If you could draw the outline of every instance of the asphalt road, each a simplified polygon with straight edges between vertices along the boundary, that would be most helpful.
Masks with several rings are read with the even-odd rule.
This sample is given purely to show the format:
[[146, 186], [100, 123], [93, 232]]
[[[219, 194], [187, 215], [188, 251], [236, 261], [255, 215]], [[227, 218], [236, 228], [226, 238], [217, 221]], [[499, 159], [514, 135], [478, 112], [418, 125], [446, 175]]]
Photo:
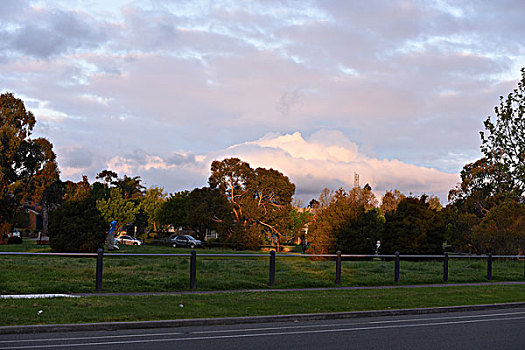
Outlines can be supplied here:
[[0, 349], [207, 349], [272, 349], [448, 349], [525, 349], [525, 308], [510, 309], [383, 317], [357, 318], [338, 320], [287, 322], [217, 326], [185, 327], [135, 330], [75, 332], [0, 335]]

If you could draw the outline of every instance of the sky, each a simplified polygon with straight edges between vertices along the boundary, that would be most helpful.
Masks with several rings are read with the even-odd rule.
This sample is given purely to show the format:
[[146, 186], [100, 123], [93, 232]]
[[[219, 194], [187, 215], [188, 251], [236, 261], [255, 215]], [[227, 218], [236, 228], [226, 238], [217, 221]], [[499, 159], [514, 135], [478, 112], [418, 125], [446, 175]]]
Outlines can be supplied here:
[[106, 168], [127, 176], [140, 176], [145, 186], [162, 186], [167, 193], [207, 186], [211, 161], [235, 156], [255, 167], [275, 168], [296, 184], [296, 197], [306, 204], [324, 189], [353, 188], [355, 173], [359, 174], [360, 186], [369, 183], [378, 196], [393, 188], [412, 195], [435, 194], [446, 204], [448, 191], [458, 183], [462, 166], [481, 157], [479, 133], [487, 116], [492, 115], [501, 95], [509, 94], [516, 86], [521, 67], [525, 67], [525, 2], [521, 0], [483, 1], [307, 1], [166, 1], [91, 0], [45, 1], [0, 0], [0, 93], [9, 92], [22, 99], [38, 120], [32, 136], [48, 138], [53, 144], [63, 180], [80, 181], [83, 174], [94, 182], [96, 174]]

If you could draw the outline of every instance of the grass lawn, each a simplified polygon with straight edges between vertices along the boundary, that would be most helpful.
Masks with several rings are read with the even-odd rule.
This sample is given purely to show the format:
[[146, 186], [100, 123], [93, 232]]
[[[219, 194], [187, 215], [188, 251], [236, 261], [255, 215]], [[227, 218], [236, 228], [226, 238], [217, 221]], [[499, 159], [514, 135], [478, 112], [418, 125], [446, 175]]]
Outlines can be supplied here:
[[[0, 294], [31, 293], [70, 293], [93, 292], [95, 287], [95, 259], [29, 256], [0, 256]], [[189, 289], [189, 257], [111, 257], [106, 253], [104, 259], [103, 292], [116, 292], [180, 291]], [[230, 257], [226, 258], [206, 257], [200, 254], [213, 253], [251, 253], [226, 250], [198, 249], [197, 254], [197, 290], [267, 289], [269, 257]], [[313, 260], [300, 257], [294, 258], [277, 257], [275, 288], [300, 288], [333, 287], [335, 276], [335, 262], [328, 260]], [[342, 262], [342, 286], [358, 286], [393, 285], [393, 261], [354, 261]], [[409, 261], [401, 260], [400, 284], [442, 283], [442, 261]], [[481, 259], [451, 259], [449, 263], [449, 282], [486, 282], [486, 261]], [[524, 261], [510, 260], [494, 260], [493, 265], [493, 281], [524, 281]], [[119, 253], [184, 253], [189, 254], [190, 250], [163, 246], [123, 246]], [[49, 246], [40, 247], [30, 241], [20, 245], [0, 246], [1, 251], [49, 252]]]
[[525, 285], [494, 285], [488, 286], [448, 287], [400, 289], [307, 291], [252, 293], [248, 292], [204, 295], [184, 295], [137, 297], [99, 297], [39, 299], [0, 299], [0, 325], [15, 325], [128, 321], [247, 316], [314, 313], [413, 308], [517, 302], [525, 302]]

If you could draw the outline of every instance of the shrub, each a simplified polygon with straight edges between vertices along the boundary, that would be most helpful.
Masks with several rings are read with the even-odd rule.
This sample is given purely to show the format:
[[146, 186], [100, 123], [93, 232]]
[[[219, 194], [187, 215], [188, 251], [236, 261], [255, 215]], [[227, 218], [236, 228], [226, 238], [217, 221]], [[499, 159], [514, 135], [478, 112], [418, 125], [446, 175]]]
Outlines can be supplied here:
[[72, 200], [68, 201], [54, 211], [50, 217], [49, 228], [50, 245], [53, 251], [62, 252], [96, 252], [98, 248], [102, 248], [107, 234], [107, 224], [102, 217], [96, 206], [96, 201], [89, 197], [82, 200]]
[[23, 242], [22, 238], [21, 237], [13, 236], [14, 237], [9, 237], [8, 242], [8, 244], [22, 244]]

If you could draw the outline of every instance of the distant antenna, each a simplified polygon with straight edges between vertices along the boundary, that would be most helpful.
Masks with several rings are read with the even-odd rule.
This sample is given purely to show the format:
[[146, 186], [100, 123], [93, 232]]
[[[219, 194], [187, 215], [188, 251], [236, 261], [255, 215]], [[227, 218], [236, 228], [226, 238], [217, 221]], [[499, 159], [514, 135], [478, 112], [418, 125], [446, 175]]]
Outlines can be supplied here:
[[359, 186], [359, 174], [355, 172], [354, 173], [354, 188], [358, 188]]

